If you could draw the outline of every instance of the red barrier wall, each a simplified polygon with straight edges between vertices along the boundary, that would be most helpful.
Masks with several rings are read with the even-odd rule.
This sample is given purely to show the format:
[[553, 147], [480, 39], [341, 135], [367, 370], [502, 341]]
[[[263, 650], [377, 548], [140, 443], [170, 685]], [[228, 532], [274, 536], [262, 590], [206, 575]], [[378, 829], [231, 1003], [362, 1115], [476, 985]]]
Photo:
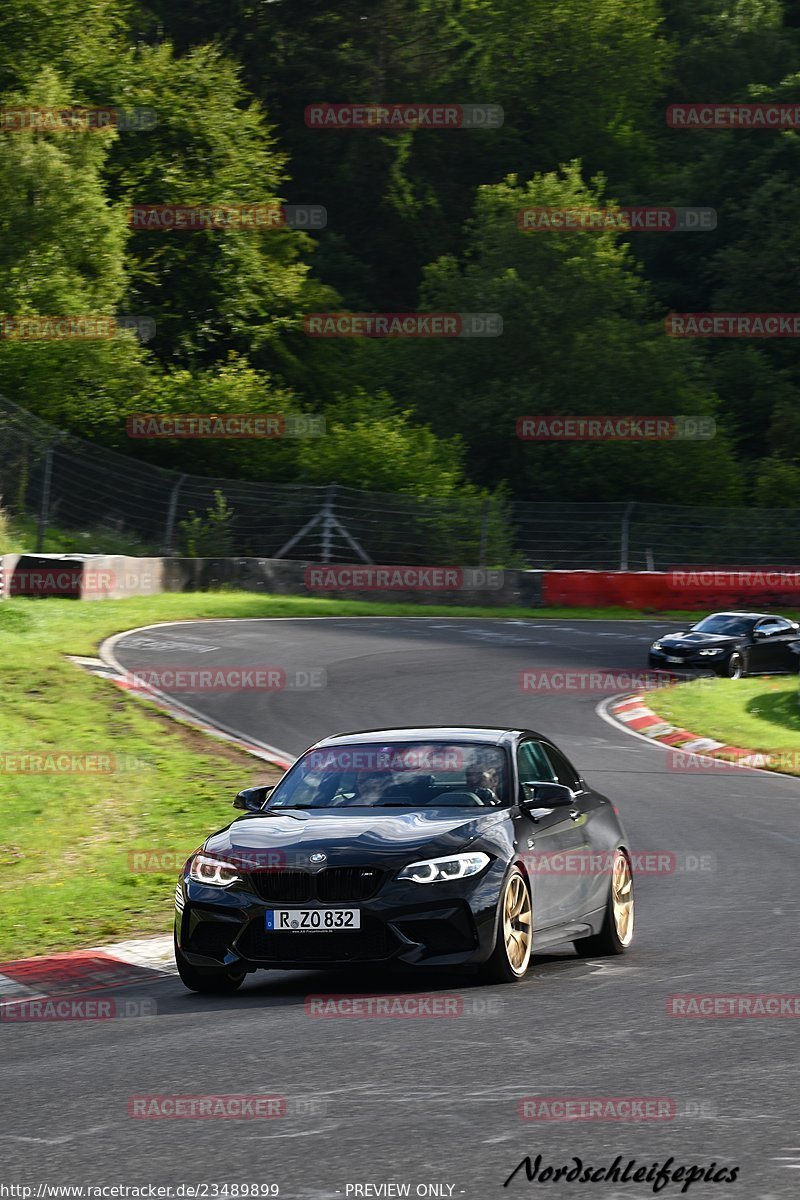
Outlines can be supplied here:
[[619, 606], [640, 610], [746, 608], [785, 605], [800, 608], [800, 571], [760, 569], [732, 571], [703, 569], [668, 572], [553, 571], [542, 573], [542, 604], [547, 605], [582, 607]]

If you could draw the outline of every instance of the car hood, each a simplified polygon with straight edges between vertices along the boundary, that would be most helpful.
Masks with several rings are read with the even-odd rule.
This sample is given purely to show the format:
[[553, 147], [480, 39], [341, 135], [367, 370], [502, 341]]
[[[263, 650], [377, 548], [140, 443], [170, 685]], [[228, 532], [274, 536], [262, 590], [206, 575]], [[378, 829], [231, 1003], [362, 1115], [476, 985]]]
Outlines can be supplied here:
[[657, 640], [665, 647], [695, 649], [731, 646], [746, 639], [746, 635], [725, 635], [696, 632], [690, 632], [679, 635], [668, 635]]
[[279, 867], [306, 866], [312, 853], [326, 854], [325, 865], [370, 863], [403, 864], [422, 856], [436, 857], [459, 851], [480, 837], [494, 825], [510, 819], [510, 809], [491, 809], [474, 816], [448, 808], [428, 808], [411, 810], [375, 809], [366, 810], [346, 809], [285, 812], [279, 815], [242, 817], [207, 840], [206, 849], [212, 853], [231, 855], [261, 852], [269, 863]]

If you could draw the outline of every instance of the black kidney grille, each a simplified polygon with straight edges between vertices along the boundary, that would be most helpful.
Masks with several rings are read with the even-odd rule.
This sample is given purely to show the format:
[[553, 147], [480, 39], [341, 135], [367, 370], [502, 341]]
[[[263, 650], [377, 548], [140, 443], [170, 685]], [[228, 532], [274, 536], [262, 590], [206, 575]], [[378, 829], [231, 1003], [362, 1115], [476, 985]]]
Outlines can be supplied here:
[[318, 899], [324, 902], [350, 902], [367, 900], [374, 896], [384, 879], [384, 872], [378, 868], [368, 867], [333, 867], [325, 870], [316, 878]]
[[311, 876], [308, 872], [296, 870], [283, 871], [277, 870], [265, 870], [251, 873], [250, 879], [252, 887], [262, 899], [275, 902], [305, 902], [312, 898]]
[[367, 867], [332, 867], [315, 874], [300, 870], [269, 870], [251, 873], [250, 879], [252, 888], [262, 899], [272, 902], [293, 902], [300, 903], [313, 900], [329, 903], [344, 903], [368, 900], [377, 892], [385, 877], [385, 872], [379, 868]]

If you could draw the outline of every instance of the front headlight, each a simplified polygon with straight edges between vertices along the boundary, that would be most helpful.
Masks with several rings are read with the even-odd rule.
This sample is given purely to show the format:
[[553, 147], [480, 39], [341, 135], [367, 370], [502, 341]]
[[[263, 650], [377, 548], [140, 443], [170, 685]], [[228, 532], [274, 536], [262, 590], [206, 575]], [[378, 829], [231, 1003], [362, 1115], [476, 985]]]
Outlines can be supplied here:
[[484, 869], [491, 859], [484, 852], [473, 852], [421, 861], [408, 865], [398, 873], [396, 879], [407, 879], [419, 883], [428, 883], [458, 879], [477, 874]]
[[657, 641], [652, 644], [651, 649], [654, 650], [662, 650], [663, 648], [661, 641]]
[[242, 879], [236, 868], [229, 863], [211, 856], [202, 852], [197, 852], [192, 858], [189, 871], [190, 879], [202, 884], [220, 887], [227, 887]]
[[722, 653], [722, 648], [708, 648], [706, 649], [700, 649], [699, 654], [703, 656], [716, 655]]

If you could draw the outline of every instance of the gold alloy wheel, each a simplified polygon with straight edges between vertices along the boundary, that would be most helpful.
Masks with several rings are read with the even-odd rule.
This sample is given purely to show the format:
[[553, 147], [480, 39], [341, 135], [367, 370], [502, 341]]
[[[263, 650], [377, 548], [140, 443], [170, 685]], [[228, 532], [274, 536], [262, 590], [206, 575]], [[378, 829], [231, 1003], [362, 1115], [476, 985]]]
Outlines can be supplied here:
[[531, 946], [532, 913], [529, 893], [521, 875], [515, 873], [511, 875], [506, 886], [503, 910], [504, 940], [507, 959], [510, 967], [514, 974], [520, 976], [526, 971], [530, 958]]
[[617, 852], [614, 863], [611, 882], [613, 915], [617, 936], [622, 946], [627, 947], [632, 943], [634, 918], [633, 883], [630, 865], [627, 856], [621, 852]]

